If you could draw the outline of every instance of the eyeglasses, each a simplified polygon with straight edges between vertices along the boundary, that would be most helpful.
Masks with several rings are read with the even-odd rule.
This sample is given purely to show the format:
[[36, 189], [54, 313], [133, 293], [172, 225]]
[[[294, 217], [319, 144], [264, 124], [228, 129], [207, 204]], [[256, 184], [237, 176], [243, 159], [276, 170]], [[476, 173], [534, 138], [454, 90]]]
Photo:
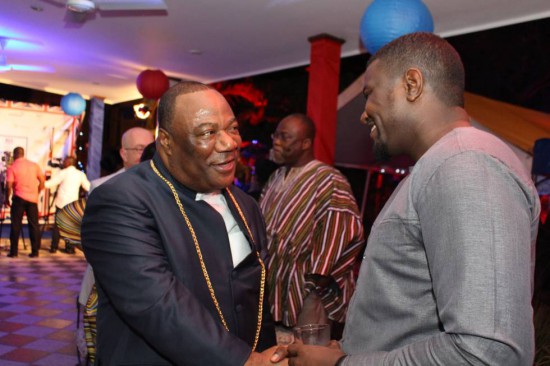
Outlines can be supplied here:
[[281, 142], [285, 142], [293, 138], [292, 137], [292, 136], [287, 134], [283, 132], [275, 132], [271, 134], [271, 139], [273, 140], [277, 139], [283, 141]]
[[146, 149], [143, 147], [136, 147], [134, 148], [124, 148], [125, 150], [130, 151], [137, 151], [137, 152], [141, 153]]

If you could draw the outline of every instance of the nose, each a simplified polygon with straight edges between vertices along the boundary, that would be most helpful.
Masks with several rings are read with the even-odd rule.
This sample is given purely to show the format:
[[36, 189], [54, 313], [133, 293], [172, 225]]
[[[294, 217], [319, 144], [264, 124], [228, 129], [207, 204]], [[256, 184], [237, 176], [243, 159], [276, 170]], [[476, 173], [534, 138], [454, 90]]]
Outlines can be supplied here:
[[272, 146], [276, 146], [281, 145], [282, 141], [279, 137], [274, 137], [272, 140]]
[[360, 122], [363, 124], [367, 124], [368, 115], [366, 111], [367, 110], [364, 110], [361, 115], [360, 118]]
[[218, 146], [220, 151], [232, 151], [238, 148], [240, 144], [240, 136], [236, 135], [237, 136], [230, 134], [226, 131], [223, 130], [218, 132], [219, 133], [219, 137], [217, 141], [218, 142]]

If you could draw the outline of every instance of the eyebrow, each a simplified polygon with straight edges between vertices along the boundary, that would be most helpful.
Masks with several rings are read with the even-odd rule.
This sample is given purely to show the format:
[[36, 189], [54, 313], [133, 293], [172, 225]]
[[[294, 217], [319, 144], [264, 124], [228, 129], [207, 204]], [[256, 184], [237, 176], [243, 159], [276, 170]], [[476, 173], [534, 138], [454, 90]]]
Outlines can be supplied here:
[[199, 128], [210, 127], [218, 124], [214, 123], [215, 122], [204, 122], [200, 124], [199, 125], [194, 127], [194, 129]]
[[[209, 127], [217, 126], [218, 124], [214, 122], [204, 122], [202, 123], [201, 123], [197, 126], [194, 127], [194, 129], [198, 129], [202, 128]], [[239, 123], [236, 117], [231, 118], [233, 119], [228, 120], [226, 126], [227, 126], [235, 122]]]

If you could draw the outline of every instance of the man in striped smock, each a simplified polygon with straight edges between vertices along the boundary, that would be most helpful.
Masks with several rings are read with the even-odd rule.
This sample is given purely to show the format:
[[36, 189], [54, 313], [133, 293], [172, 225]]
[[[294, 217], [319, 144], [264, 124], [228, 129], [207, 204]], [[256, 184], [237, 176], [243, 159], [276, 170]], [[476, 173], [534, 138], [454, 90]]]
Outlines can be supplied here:
[[272, 160], [283, 166], [272, 174], [260, 197], [260, 205], [266, 221], [270, 259], [268, 267], [269, 299], [274, 320], [283, 327], [332, 321], [343, 323], [347, 306], [355, 287], [353, 265], [364, 244], [362, 223], [356, 203], [346, 178], [336, 169], [314, 159], [313, 150], [315, 127], [311, 119], [301, 114], [293, 114], [281, 120], [273, 136]]

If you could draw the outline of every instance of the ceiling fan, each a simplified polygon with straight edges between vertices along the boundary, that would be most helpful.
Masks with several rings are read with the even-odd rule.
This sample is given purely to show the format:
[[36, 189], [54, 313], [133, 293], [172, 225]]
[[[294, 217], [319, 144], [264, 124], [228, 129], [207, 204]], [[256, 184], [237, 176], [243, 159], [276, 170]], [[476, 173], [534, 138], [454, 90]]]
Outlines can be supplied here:
[[163, 0], [66, 0], [66, 6], [69, 11], [89, 13], [96, 10], [103, 11], [130, 11], [153, 10], [168, 10]]
[[138, 12], [142, 15], [158, 15], [159, 12], [167, 12], [167, 7], [164, 0], [61, 0], [40, 0], [58, 7], [65, 7], [67, 10], [65, 20], [72, 23], [82, 23], [93, 18], [98, 14], [105, 17], [112, 16], [123, 16]]

